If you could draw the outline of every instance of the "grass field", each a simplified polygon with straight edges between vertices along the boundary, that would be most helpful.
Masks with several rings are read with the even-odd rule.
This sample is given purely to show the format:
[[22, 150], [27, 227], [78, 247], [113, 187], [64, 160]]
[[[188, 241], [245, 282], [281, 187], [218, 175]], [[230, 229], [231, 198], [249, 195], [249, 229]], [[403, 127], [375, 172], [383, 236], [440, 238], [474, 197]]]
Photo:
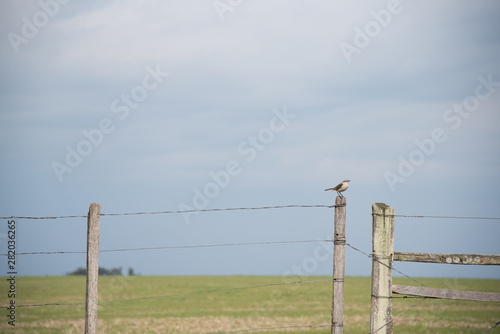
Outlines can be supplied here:
[[[332, 283], [307, 283], [272, 286], [216, 292], [206, 292], [169, 297], [106, 303], [115, 300], [130, 299], [153, 296], [180, 294], [199, 291], [263, 285], [270, 283], [282, 282], [283, 277], [257, 276], [190, 276], [186, 277], [138, 276], [99, 277], [99, 315], [98, 328], [100, 333], [204, 333], [240, 330], [252, 328], [330, 324]], [[428, 299], [395, 320], [394, 333], [468, 333], [481, 334], [500, 319], [500, 303], [490, 303]], [[7, 310], [3, 309], [0, 326], [0, 333], [82, 333], [84, 328], [84, 305], [21, 307], [16, 309], [16, 328], [7, 324]], [[17, 277], [16, 304], [81, 303], [85, 302], [85, 276], [64, 276], [60, 277]], [[369, 329], [370, 299], [370, 277], [346, 277], [345, 282], [344, 333], [367, 333]], [[440, 279], [423, 279], [417, 279], [429, 287], [482, 291], [500, 292], [500, 280]], [[326, 327], [263, 331], [257, 333], [329, 333], [330, 329]], [[394, 315], [399, 314], [420, 299], [394, 299]], [[8, 281], [3, 277], [0, 284], [2, 306], [8, 305]], [[394, 284], [415, 285], [411, 280], [394, 278]], [[329, 277], [311, 277], [307, 280], [321, 280]], [[500, 326], [488, 333], [500, 333]]]

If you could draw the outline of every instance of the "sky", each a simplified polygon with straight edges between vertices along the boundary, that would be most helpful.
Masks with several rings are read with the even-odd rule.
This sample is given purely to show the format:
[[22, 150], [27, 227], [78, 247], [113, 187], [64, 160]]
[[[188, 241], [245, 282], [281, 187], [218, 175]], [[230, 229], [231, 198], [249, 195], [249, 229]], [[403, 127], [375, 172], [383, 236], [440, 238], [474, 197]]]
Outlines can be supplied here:
[[[487, 1], [379, 1], [342, 3], [323, 0], [230, 1], [226, 0], [160, 1], [119, 1], [19, 0], [0, 3], [0, 152], [1, 216], [85, 216], [92, 202], [101, 204], [101, 213], [129, 213], [297, 205], [332, 205], [336, 195], [322, 190], [350, 178], [347, 192], [347, 242], [366, 253], [371, 253], [372, 203], [387, 203], [400, 215], [500, 218], [500, 153], [500, 3]], [[332, 275], [331, 241], [333, 232], [333, 208], [316, 207], [159, 214], [102, 216], [100, 223], [100, 250], [296, 241], [312, 242], [104, 252], [99, 255], [101, 267], [131, 269], [142, 275]], [[395, 250], [409, 252], [500, 254], [500, 219], [443, 219], [396, 217]], [[86, 252], [86, 217], [42, 220], [16, 218], [16, 252]], [[85, 253], [17, 256], [17, 275], [63, 275], [85, 265]], [[395, 267], [411, 277], [465, 277], [500, 278], [499, 267], [395, 263]], [[353, 249], [346, 248], [346, 275], [370, 276], [372, 260]], [[1, 254], [7, 251], [9, 219], [2, 219], [0, 230]], [[7, 259], [0, 263], [0, 274], [7, 274]]]

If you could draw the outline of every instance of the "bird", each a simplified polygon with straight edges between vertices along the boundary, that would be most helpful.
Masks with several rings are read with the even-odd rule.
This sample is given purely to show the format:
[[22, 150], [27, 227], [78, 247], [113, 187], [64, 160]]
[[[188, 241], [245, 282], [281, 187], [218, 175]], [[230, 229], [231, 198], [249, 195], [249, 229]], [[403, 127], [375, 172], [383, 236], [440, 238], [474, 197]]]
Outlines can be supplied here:
[[347, 190], [350, 180], [345, 180], [336, 186], [332, 188], [325, 189], [325, 191], [329, 191], [330, 190], [335, 191], [337, 192], [339, 196], [344, 197], [341, 193], [346, 190]]

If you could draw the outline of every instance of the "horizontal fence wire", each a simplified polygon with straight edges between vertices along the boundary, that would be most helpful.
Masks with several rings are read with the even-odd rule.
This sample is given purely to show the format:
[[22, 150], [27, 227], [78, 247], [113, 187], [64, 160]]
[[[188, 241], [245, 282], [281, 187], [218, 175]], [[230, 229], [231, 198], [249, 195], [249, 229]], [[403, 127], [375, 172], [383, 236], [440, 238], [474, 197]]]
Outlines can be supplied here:
[[489, 329], [482, 333], [483, 334], [485, 334], [489, 332], [493, 329], [497, 327], [499, 324], [500, 326], [500, 321], [498, 321], [498, 322], [491, 326]]
[[[332, 208], [345, 206], [345, 204], [341, 204], [339, 205], [282, 205], [276, 206], [254, 207], [223, 208], [205, 209], [181, 210], [163, 211], [141, 212], [119, 213], [101, 213], [100, 216], [117, 216], [140, 215], [174, 214], [192, 213], [201, 212], [231, 211], [246, 210], [263, 210], [270, 209], [293, 208]], [[442, 216], [436, 215], [432, 216], [422, 215], [403, 215], [400, 214], [396, 215], [384, 215], [390, 217], [416, 218], [439, 219], [457, 219], [480, 220], [500, 220], [500, 217], [484, 217], [462, 216]], [[40, 220], [50, 220], [72, 218], [87, 218], [87, 215], [68, 215], [66, 216], [2, 216], [0, 219], [17, 219]], [[373, 213], [372, 215], [376, 215], [385, 216], [382, 215]]]
[[345, 205], [280, 205], [278, 206], [250, 207], [225, 208], [203, 209], [184, 210], [174, 211], [145, 212], [129, 213], [112, 213], [108, 214], [102, 213], [101, 216], [111, 216], [134, 215], [142, 215], [165, 214], [178, 214], [187, 213], [204, 212], [227, 211], [252, 210], [282, 209], [283, 208], [332, 208]]
[[[165, 211], [140, 212], [122, 213], [101, 213], [100, 216], [117, 216], [140, 215], [174, 214], [192, 213], [201, 212], [229, 211], [250, 210], [264, 210], [271, 209], [294, 208], [333, 208], [341, 206], [345, 206], [345, 203], [340, 205], [279, 205], [275, 206], [253, 207], [222, 208], [206, 209], [181, 210]], [[8, 216], [0, 217], [0, 219], [45, 219], [49, 220], [71, 218], [87, 218], [87, 215], [70, 215], [66, 216], [49, 216], [45, 217], [23, 216]]]
[[415, 307], [427, 299], [427, 297], [423, 297], [420, 301], [409, 307], [405, 310], [397, 315], [398, 316], [393, 317], [386, 323], [374, 331], [372, 332], [369, 333], [372, 334], [376, 333], [390, 324], [395, 320], [402, 315]]
[[[338, 279], [326, 279], [322, 280], [312, 280], [308, 281], [304, 280], [270, 283], [258, 285], [250, 286], [229, 288], [219, 289], [215, 289], [196, 291], [174, 294], [143, 297], [129, 299], [113, 300], [103, 302], [99, 302], [98, 305], [103, 305], [112, 303], [127, 302], [143, 300], [155, 299], [162, 298], [171, 298], [175, 297], [199, 294], [206, 293], [221, 292], [242, 290], [251, 289], [262, 288], [266, 287], [275, 286], [297, 284], [303, 284], [318, 283], [331, 282], [338, 281]], [[55, 306], [85, 305], [85, 301], [80, 303], [52, 303], [40, 304], [20, 305], [16, 305], [16, 308], [25, 307], [32, 307]], [[9, 306], [0, 306], [0, 309], [8, 309]]]
[[346, 243], [347, 246], [356, 251], [372, 259], [390, 269], [395, 271], [409, 279], [424, 287], [426, 287], [424, 284], [406, 274], [400, 271], [393, 267], [389, 266], [386, 264], [380, 261], [373, 256], [373, 254], [369, 254], [355, 247], [350, 244]]
[[290, 329], [307, 328], [318, 328], [331, 327], [335, 325], [333, 324], [328, 324], [326, 325], [294, 325], [288, 326], [272, 327], [252, 328], [240, 330], [230, 331], [219, 332], [215, 332], [205, 333], [208, 334], [220, 334], [235, 333], [239, 333], [255, 331], [259, 331], [278, 330]]
[[[242, 246], [262, 245], [279, 244], [311, 243], [316, 242], [333, 242], [333, 240], [325, 239], [326, 240], [319, 239], [314, 240], [307, 240], [285, 241], [277, 241], [255, 242], [231, 243], [218, 244], [196, 245], [167, 246], [152, 247], [134, 248], [118, 249], [100, 250], [99, 253], [117, 252], [138, 251], [156, 250], [175, 249], [207, 248], [214, 247]], [[66, 254], [85, 254], [88, 252], [84, 251], [41, 251], [37, 252], [30, 252], [16, 253], [15, 256], [22, 255], [43, 255]], [[0, 254], [0, 256], [8, 256], [9, 254]]]

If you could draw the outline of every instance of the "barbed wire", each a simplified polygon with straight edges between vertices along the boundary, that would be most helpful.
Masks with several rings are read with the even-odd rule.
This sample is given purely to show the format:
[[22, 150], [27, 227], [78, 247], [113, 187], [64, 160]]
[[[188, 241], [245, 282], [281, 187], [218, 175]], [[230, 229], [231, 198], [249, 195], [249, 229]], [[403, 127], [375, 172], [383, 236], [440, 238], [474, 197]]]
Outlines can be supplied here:
[[386, 323], [380, 327], [376, 330], [372, 332], [369, 333], [372, 334], [373, 334], [377, 332], [383, 328], [387, 326], [391, 323], [396, 319], [405, 313], [418, 305], [428, 298], [427, 297], [423, 297], [420, 301], [409, 307], [405, 310], [394, 317]]
[[[191, 213], [200, 212], [228, 211], [247, 210], [264, 210], [271, 209], [294, 208], [333, 208], [338, 207], [345, 206], [345, 204], [338, 205], [279, 205], [275, 206], [253, 207], [220, 208], [208, 209], [179, 210], [167, 211], [138, 212], [124, 213], [101, 213], [100, 216], [116, 216], [139, 215], [173, 214]], [[69, 215], [67, 216], [48, 216], [44, 217], [26, 216], [8, 216], [0, 217], [0, 219], [46, 219], [51, 220], [55, 219], [78, 218], [87, 218], [87, 215]]]
[[[178, 210], [162, 211], [140, 212], [118, 213], [101, 213], [100, 216], [116, 216], [139, 215], [175, 214], [203, 212], [229, 211], [248, 210], [263, 210], [270, 209], [293, 208], [333, 208], [346, 206], [345, 202], [344, 204], [334, 205], [279, 205], [275, 206], [253, 207], [218, 208], [208, 209]], [[438, 219], [458, 219], [481, 220], [500, 220], [500, 217], [485, 217], [463, 216], [451, 216], [429, 215], [404, 215], [400, 214], [396, 215], [387, 215], [372, 213], [372, 215], [376, 215], [390, 217], [417, 218]], [[87, 218], [89, 215], [63, 215], [61, 216], [2, 216], [0, 219], [19, 219], [42, 220], [49, 220], [73, 218]]]
[[272, 286], [287, 285], [294, 284], [311, 283], [332, 282], [332, 279], [327, 279], [323, 280], [303, 281], [295, 281], [272, 283], [251, 286], [230, 288], [205, 290], [190, 292], [169, 295], [165, 295], [145, 297], [129, 299], [119, 300], [115, 300], [99, 303], [101, 305], [112, 303], [133, 301], [150, 299], [163, 298], [175, 297], [196, 294], [214, 292], [219, 292], [241, 290], [259, 288], [267, 287]]
[[[283, 282], [279, 282], [250, 286], [229, 288], [219, 289], [213, 289], [196, 291], [174, 294], [143, 297], [129, 299], [113, 300], [103, 302], [99, 302], [98, 305], [103, 305], [112, 303], [125, 302], [144, 300], [152, 299], [165, 298], [169, 298], [190, 295], [205, 293], [231, 291], [251, 289], [275, 286], [295, 284], [302, 284], [330, 282], [336, 281], [339, 279], [325, 279], [323, 280], [303, 280]], [[83, 303], [52, 303], [40, 304], [20, 305], [16, 305], [16, 308], [25, 307], [32, 307], [55, 306], [83, 305], [86, 303], [82, 302]], [[6, 309], [10, 306], [0, 306], [0, 309]]]
[[32, 216], [6, 216], [0, 217], [0, 219], [20, 219], [39, 220], [53, 220], [57, 219], [76, 218], [86, 218], [89, 216], [85, 215], [69, 215], [67, 216], [38, 216], [40, 217]]
[[[307, 240], [285, 241], [276, 241], [254, 242], [230, 243], [218, 244], [196, 245], [167, 246], [135, 248], [117, 249], [100, 250], [99, 253], [115, 252], [138, 251], [154, 250], [175, 249], [205, 248], [216, 247], [241, 246], [261, 245], [276, 244], [288, 244], [301, 243], [324, 242], [333, 242], [333, 240], [327, 239], [318, 239], [314, 240]], [[86, 254], [86, 251], [40, 251], [38, 252], [30, 252], [16, 253], [16, 256], [23, 255], [43, 255], [66, 254]], [[0, 254], [0, 256], [8, 256], [9, 254]]]
[[[285, 208], [332, 208], [345, 206], [345, 204], [338, 205], [284, 205], [274, 206], [252, 207], [221, 208], [165, 211], [140, 212], [118, 213], [101, 213], [100, 216], [156, 215], [161, 214], [177, 214], [203, 212], [252, 210], [282, 209]], [[251, 286], [219, 289], [215, 289], [196, 291], [174, 294], [143, 297], [129, 299], [113, 300], [100, 302], [99, 305], [114, 303], [136, 301], [163, 298], [169, 298], [206, 293], [243, 290], [291, 284], [333, 282], [341, 280], [333, 278], [333, 279], [271, 283]], [[275, 241], [197, 245], [169, 246], [102, 250], [98, 253], [114, 252], [137, 251], [172, 249], [205, 248], [212, 247], [241, 246], [273, 244], [284, 244], [318, 242], [333, 242], [333, 240], [298, 240], [296, 241]], [[336, 324], [329, 324], [327, 325], [296, 325], [276, 327], [251, 328], [233, 331], [217, 332], [206, 333], [208, 334], [240, 333], [255, 331], [287, 329], [298, 328], [311, 328], [332, 327]], [[380, 216], [404, 218], [437, 219], [458, 219], [481, 220], [500, 220], [498, 217], [481, 217], [447, 216], [403, 215], [385, 215], [375, 214]], [[364, 252], [348, 243], [344, 244], [354, 250], [395, 271], [418, 284], [425, 287], [425, 285], [417, 280], [391, 266], [387, 265], [376, 258], [374, 254], [369, 254]], [[41, 220], [45, 219], [50, 220], [72, 218], [87, 218], [87, 215], [69, 215], [67, 216], [56, 216], [38, 217], [18, 216], [0, 217], [0, 219], [34, 219]], [[424, 301], [428, 297], [389, 297], [392, 298], [422, 298], [421, 300], [407, 308], [378, 329], [369, 334], [373, 334], [392, 323], [398, 318]], [[33, 307], [56, 306], [86, 305], [82, 302], [80, 303], [52, 303], [40, 304], [18, 305], [15, 307]], [[67, 252], [65, 251], [57, 251], [55, 252], [42, 252], [18, 253], [15, 255], [70, 254], [86, 254], [86, 251]], [[488, 333], [493, 329], [500, 325], [499, 321], [482, 334]], [[8, 309], [8, 306], [0, 306], [0, 308]]]
[[208, 334], [219, 334], [236, 333], [240, 333], [253, 331], [274, 330], [288, 329], [299, 328], [314, 328], [331, 327], [335, 325], [333, 324], [329, 324], [327, 325], [293, 325], [289, 326], [273, 327], [253, 328], [246, 329], [233, 331], [215, 332], [205, 333]]
[[[407, 308], [407, 309], [400, 313], [385, 324], [376, 330], [369, 334], [374, 334], [391, 323], [396, 319], [402, 315], [415, 307], [430, 297], [409, 296], [405, 296], [397, 297], [392, 296], [389, 298], [394, 299], [398, 298], [403, 299], [418, 298], [422, 298], [420, 301]], [[373, 257], [373, 254], [369, 254], [347, 243], [344, 244], [348, 246], [354, 250], [361, 253], [370, 258], [376, 261], [392, 270], [397, 272], [409, 279], [425, 287], [425, 285], [417, 280], [402, 272], [393, 267], [389, 266], [386, 264]], [[482, 334], [485, 334], [500, 325], [500, 321], [499, 321]]]
[[[54, 303], [36, 304], [32, 304], [16, 305], [16, 308], [27, 307], [34, 307], [53, 306], [65, 306], [80, 305], [84, 305], [87, 303], [83, 302], [80, 302], [76, 303]], [[8, 309], [8, 306], [0, 306], [0, 309]]]
[[363, 254], [368, 257], [385, 266], [390, 269], [395, 271], [409, 279], [424, 287], [426, 287], [424, 284], [406, 274], [400, 271], [392, 266], [392, 267], [382, 262], [375, 258], [374, 258], [373, 254], [369, 254], [355, 247], [348, 243], [345, 244], [357, 252], [358, 252]]
[[252, 207], [247, 207], [225, 208], [203, 209], [184, 210], [174, 211], [145, 212], [127, 213], [110, 213], [108, 214], [104, 213], [100, 216], [111, 216], [134, 215], [140, 215], [163, 214], [169, 214], [188, 213], [203, 212], [226, 211], [251, 210], [264, 210], [271, 209], [294, 208], [333, 208], [343, 206], [346, 204], [340, 205], [282, 205], [274, 206]]
[[491, 326], [489, 329], [482, 333], [483, 334], [485, 334], [489, 332], [493, 329], [497, 327], [499, 324], [500, 326], [500, 321], [498, 321], [498, 322]]

